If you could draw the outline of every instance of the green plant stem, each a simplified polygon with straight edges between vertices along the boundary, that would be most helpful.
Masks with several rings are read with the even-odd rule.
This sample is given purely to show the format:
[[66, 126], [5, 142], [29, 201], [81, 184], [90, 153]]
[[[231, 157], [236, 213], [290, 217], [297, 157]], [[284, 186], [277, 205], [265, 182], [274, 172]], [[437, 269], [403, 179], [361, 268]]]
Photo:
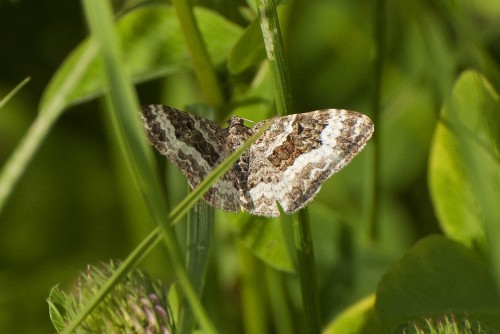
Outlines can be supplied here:
[[[209, 258], [209, 251], [211, 236], [213, 225], [213, 208], [204, 201], [198, 201], [190, 211], [188, 218], [186, 264], [187, 273], [195, 291], [200, 299], [203, 294], [204, 287]], [[181, 311], [179, 325], [179, 333], [191, 333], [193, 325], [192, 318], [192, 314], [189, 308], [184, 307]]]
[[[375, 38], [375, 48], [374, 75], [373, 101], [372, 109], [373, 119], [375, 126], [380, 125], [381, 103], [383, 66], [384, 62], [385, 38], [385, 0], [377, 0], [375, 3], [375, 18], [374, 22]], [[380, 127], [372, 134], [373, 150], [373, 172], [371, 189], [370, 222], [369, 234], [372, 239], [377, 239], [378, 233], [378, 225], [377, 223], [379, 211], [381, 195], [380, 174], [380, 156], [381, 152]]]
[[[273, 0], [256, 0], [258, 6], [260, 17], [261, 27], [271, 74], [274, 83], [277, 111], [280, 116], [292, 113], [292, 102], [290, 85], [290, 81], [278, 17], [275, 4]], [[320, 333], [321, 327], [319, 297], [316, 279], [314, 255], [313, 250], [313, 244], [310, 231], [310, 223], [307, 209], [302, 209], [294, 219], [295, 248], [297, 253], [298, 261], [297, 271], [300, 277], [301, 289], [303, 301], [303, 308], [306, 333]]]
[[206, 47], [204, 43], [193, 14], [193, 9], [189, 0], [172, 0], [188, 47], [190, 51], [191, 56], [195, 69], [196, 74], [205, 100], [210, 105], [216, 108], [223, 107], [224, 99], [215, 71]]
[[255, 257], [242, 242], [238, 242], [238, 252], [241, 265], [241, 278], [242, 276], [241, 287], [242, 303], [243, 317], [244, 333], [267, 333], [267, 327], [265, 303], [262, 295], [265, 282], [262, 278], [262, 273], [259, 269], [259, 264]]
[[300, 283], [303, 301], [303, 308], [305, 324], [305, 333], [320, 333], [321, 329], [320, 308], [315, 266], [312, 238], [308, 213], [301, 209], [298, 213], [298, 217], [294, 217], [294, 226], [295, 244], [297, 255]]
[[[224, 103], [224, 97], [206, 46], [203, 40], [195, 19], [192, 6], [189, 0], [172, 0], [187, 44], [202, 93], [206, 102], [214, 108], [221, 108]], [[208, 208], [204, 202], [196, 205], [194, 210], [195, 214], [189, 217], [188, 234], [187, 269], [192, 282], [200, 298], [202, 294], [206, 271], [208, 264], [208, 253], [210, 237], [210, 233], [212, 228], [213, 210]], [[180, 315], [180, 334], [189, 333], [192, 327], [191, 312], [188, 307], [182, 307]], [[204, 254], [195, 249], [191, 249], [191, 242], [195, 248], [202, 245], [206, 248]], [[200, 211], [196, 210], [202, 207], [206, 209]]]
[[291, 83], [285, 55], [281, 31], [275, 4], [273, 0], [256, 0], [260, 16], [261, 28], [264, 40], [268, 62], [272, 78], [273, 78], [277, 113], [282, 116], [292, 113]]
[[265, 275], [268, 288], [267, 289], [272, 310], [273, 318], [276, 330], [275, 333], [280, 334], [285, 334], [297, 332], [294, 329], [293, 319], [289, 305], [288, 305], [285, 291], [285, 283], [281, 272], [279, 272], [268, 266], [265, 266]]

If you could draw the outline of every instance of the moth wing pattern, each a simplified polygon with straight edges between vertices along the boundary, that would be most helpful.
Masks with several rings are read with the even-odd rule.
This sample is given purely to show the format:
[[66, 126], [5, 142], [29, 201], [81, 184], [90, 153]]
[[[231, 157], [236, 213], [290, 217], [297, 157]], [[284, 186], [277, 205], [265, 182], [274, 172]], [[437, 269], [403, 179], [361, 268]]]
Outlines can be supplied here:
[[[276, 119], [270, 129], [266, 131], [250, 149], [249, 188], [250, 197], [254, 199], [255, 207], [253, 214], [274, 216], [278, 215], [274, 201], [278, 201], [285, 213], [292, 213], [306, 206], [314, 197], [320, 189], [323, 182], [350, 162], [355, 155], [360, 152], [373, 133], [373, 124], [368, 117], [360, 113], [339, 109], [324, 109], [306, 113], [281, 117]], [[258, 124], [253, 128], [257, 129], [262, 125]]]
[[[234, 212], [242, 210], [259, 216], [274, 217], [279, 216], [280, 212], [277, 205], [278, 202], [285, 213], [292, 213], [306, 206], [316, 195], [324, 181], [349, 163], [364, 147], [374, 131], [373, 123], [366, 115], [342, 109], [323, 109], [305, 113], [291, 115], [275, 118], [271, 126], [208, 191], [204, 197], [212, 206]], [[176, 164], [187, 178], [191, 187], [195, 187], [225, 159], [266, 123], [261, 121], [251, 128], [245, 127], [243, 119], [234, 116], [229, 120], [227, 128], [220, 128], [216, 123], [173, 108], [161, 105], [150, 105], [142, 108], [142, 117], [151, 143], [172, 162]]]
[[[190, 186], [194, 188], [200, 184], [206, 176], [216, 168], [229, 154], [226, 143], [227, 137], [227, 129], [222, 129], [214, 122], [174, 108], [158, 104], [153, 104], [142, 107], [141, 114], [149, 140], [161, 154], [167, 157], [169, 161], [177, 165], [187, 179]], [[237, 191], [234, 187], [234, 177], [229, 171], [208, 190], [204, 197], [212, 206], [235, 212], [240, 208]]]

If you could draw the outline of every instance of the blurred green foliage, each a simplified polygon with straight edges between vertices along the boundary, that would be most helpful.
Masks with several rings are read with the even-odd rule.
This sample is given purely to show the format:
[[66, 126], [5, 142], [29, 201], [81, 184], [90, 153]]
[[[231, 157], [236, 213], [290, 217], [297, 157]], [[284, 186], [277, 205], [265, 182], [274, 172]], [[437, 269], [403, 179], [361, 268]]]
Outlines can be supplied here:
[[[438, 316], [449, 309], [483, 319], [499, 331], [499, 283], [495, 241], [498, 234], [499, 145], [500, 37], [500, 6], [498, 0], [464, 1], [387, 1], [382, 96], [383, 111], [375, 128], [381, 136], [381, 195], [378, 224], [379, 236], [375, 241], [368, 238], [369, 194], [373, 148], [368, 147], [352, 164], [325, 184], [310, 209], [323, 323], [333, 332], [360, 333], [389, 332], [415, 315]], [[91, 100], [69, 108], [50, 131], [0, 213], [0, 333], [52, 333], [46, 300], [51, 287], [59, 283], [67, 289], [86, 264], [126, 257], [153, 226], [125, 168], [102, 100], [101, 65], [96, 57], [85, 69], [84, 76], [65, 99], [65, 106]], [[294, 113], [326, 108], [347, 108], [372, 116], [375, 2], [295, 0], [279, 9], [287, 50], [293, 89]], [[49, 5], [41, 1], [0, 1], [0, 99], [28, 75], [33, 79], [0, 112], [0, 164], [5, 164], [38, 113], [61, 93], [88, 45], [82, 11], [75, 2], [56, 0]], [[251, 277], [260, 283], [261, 316], [275, 332], [285, 332], [270, 297], [282, 289], [291, 309], [287, 314], [300, 315], [300, 295], [293, 267], [294, 259], [287, 249], [288, 227], [266, 219], [217, 212], [204, 300], [207, 311], [222, 332], [231, 333], [243, 329], [242, 291]], [[162, 103], [183, 109], [203, 102], [174, 12], [168, 5], [144, 8], [137, 1], [114, 1], [125, 63], [138, 88], [141, 104]], [[264, 64], [264, 54], [255, 12], [244, 0], [198, 0], [197, 19], [229, 103], [221, 113], [203, 115], [221, 121], [230, 111], [256, 122], [272, 115], [273, 90]], [[168, 282], [173, 278], [162, 248], [143, 261], [144, 269]], [[177, 171], [166, 165], [165, 182], [171, 208], [182, 198], [186, 188]], [[185, 227], [181, 222], [176, 226], [181, 245], [184, 239]], [[426, 237], [430, 233], [442, 233], [447, 237]], [[295, 317], [296, 331], [300, 332], [300, 317]], [[274, 316], [264, 312], [273, 308]]]

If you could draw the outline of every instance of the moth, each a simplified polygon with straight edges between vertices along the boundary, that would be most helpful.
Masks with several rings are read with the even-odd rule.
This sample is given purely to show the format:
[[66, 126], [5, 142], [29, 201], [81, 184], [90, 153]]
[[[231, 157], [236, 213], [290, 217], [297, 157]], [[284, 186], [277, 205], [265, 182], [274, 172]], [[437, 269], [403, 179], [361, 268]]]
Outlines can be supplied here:
[[[270, 217], [279, 217], [278, 202], [285, 213], [290, 214], [306, 206], [319, 191], [323, 182], [350, 162], [364, 147], [374, 131], [374, 125], [368, 117], [357, 112], [340, 109], [323, 109], [310, 112], [279, 117], [274, 120], [270, 128], [261, 135], [228, 171], [205, 193], [204, 198], [212, 206], [231, 212], [246, 211], [255, 215]], [[227, 127], [223, 128], [211, 121], [164, 105], [154, 104], [142, 107], [141, 112], [149, 140], [158, 151], [179, 167], [193, 189], [225, 159], [263, 126], [264, 122], [257, 123], [251, 128], [245, 126], [242, 118], [234, 116], [229, 119]]]

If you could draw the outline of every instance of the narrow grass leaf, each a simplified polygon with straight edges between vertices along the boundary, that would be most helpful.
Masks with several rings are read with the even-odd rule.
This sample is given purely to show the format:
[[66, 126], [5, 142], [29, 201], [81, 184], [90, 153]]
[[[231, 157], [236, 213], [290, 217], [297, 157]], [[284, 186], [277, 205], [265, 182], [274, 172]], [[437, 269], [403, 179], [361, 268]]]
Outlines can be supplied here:
[[21, 90], [31, 79], [31, 77], [27, 77], [17, 85], [3, 98], [0, 101], [0, 109], [13, 97], [17, 94], [17, 92]]
[[2, 168], [0, 175], [0, 215], [4, 207], [15, 186], [27, 168], [34, 155], [42, 144], [45, 138], [61, 114], [66, 104], [66, 97], [77, 85], [84, 73], [83, 69], [87, 67], [97, 52], [97, 48], [94, 46], [85, 50], [81, 57], [75, 63], [74, 70], [69, 73], [64, 79], [60, 89], [53, 99], [45, 104], [40, 106], [40, 111], [28, 131], [19, 143]]
[[[103, 67], [102, 59], [98, 57], [96, 44], [89, 40], [85, 40], [69, 55], [54, 75], [44, 92], [39, 107], [39, 114], [0, 172], [0, 214], [13, 189], [57, 120], [66, 108], [72, 105], [86, 101], [107, 92], [109, 88], [101, 78]], [[134, 82], [140, 82], [163, 76], [176, 71], [183, 71], [190, 66], [190, 61], [173, 8], [163, 5], [159, 6], [144, 6], [132, 11], [120, 18], [117, 27], [121, 47], [127, 50], [124, 63]], [[208, 50], [213, 63], [218, 66], [226, 59], [227, 55], [242, 32], [241, 28], [212, 11], [200, 8], [195, 11], [202, 35], [212, 41], [216, 39], [213, 31], [224, 31], [224, 38], [219, 40]]]
[[[161, 228], [157, 227], [134, 250], [120, 265], [116, 271], [96, 295], [96, 296], [70, 325], [69, 324], [63, 333], [71, 333], [107, 294], [119, 280], [125, 276], [127, 272], [136, 266], [144, 256], [146, 256], [158, 243], [164, 235]], [[272, 118], [259, 131], [255, 133], [238, 149], [234, 152], [220, 165], [211, 173], [207, 177], [204, 181], [185, 198], [182, 203], [171, 211], [166, 220], [172, 225], [178, 222], [187, 212], [202, 196], [218, 178], [232, 166], [246, 149], [262, 135], [262, 133], [270, 127], [272, 123]]]
[[217, 180], [236, 163], [238, 159], [262, 134], [266, 130], [271, 126], [273, 119], [269, 119], [261, 129], [255, 133], [241, 146], [236, 150], [200, 183], [198, 187], [191, 192], [172, 212], [172, 216], [183, 216], [194, 204], [196, 200], [200, 199], [203, 195], [211, 186]]
[[160, 228], [158, 227], [149, 234], [141, 243], [121, 264], [101, 288], [95, 296], [78, 314], [71, 323], [67, 325], [62, 334], [68, 334], [73, 332], [105, 297], [121, 279], [125, 277], [128, 272], [135, 268], [142, 258], [152, 250], [154, 246], [156, 246], [161, 239]]

